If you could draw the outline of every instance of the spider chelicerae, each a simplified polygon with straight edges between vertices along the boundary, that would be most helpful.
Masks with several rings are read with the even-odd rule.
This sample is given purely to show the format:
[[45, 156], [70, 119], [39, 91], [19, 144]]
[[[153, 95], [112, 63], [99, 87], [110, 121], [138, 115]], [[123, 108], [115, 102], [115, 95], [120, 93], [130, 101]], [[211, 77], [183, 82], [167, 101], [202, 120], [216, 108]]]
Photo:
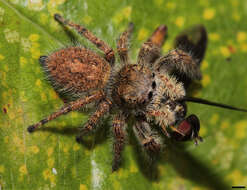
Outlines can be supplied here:
[[[196, 115], [192, 114], [186, 118], [186, 101], [190, 101], [222, 107], [238, 110], [247, 111], [245, 110], [221, 104], [210, 102], [206, 100], [186, 96], [186, 90], [191, 81], [201, 79], [200, 65], [201, 59], [196, 59], [187, 50], [192, 47], [195, 47], [195, 52], [199, 49], [200, 58], [202, 58], [206, 47], [204, 42], [199, 48], [198, 44], [192, 44], [188, 49], [182, 46], [170, 51], [166, 56], [161, 55], [161, 48], [166, 37], [167, 29], [166, 25], [160, 25], [142, 46], [135, 64], [130, 61], [128, 53], [129, 39], [133, 29], [133, 25], [131, 22], [126, 30], [121, 34], [117, 42], [117, 50], [121, 67], [117, 69], [115, 65], [115, 55], [113, 49], [106, 43], [92, 34], [89, 30], [84, 27], [64, 19], [60, 14], [55, 14], [53, 18], [60, 23], [71, 27], [94, 44], [104, 53], [104, 58], [93, 51], [81, 46], [73, 46], [61, 49], [52, 53], [47, 56], [41, 56], [39, 62], [45, 70], [49, 79], [53, 85], [58, 91], [67, 93], [77, 98], [63, 106], [58, 110], [39, 122], [28, 127], [28, 131], [32, 132], [46, 123], [64, 114], [80, 109], [88, 104], [94, 103], [96, 110], [91, 116], [79, 133], [76, 139], [80, 142], [83, 136], [96, 129], [100, 118], [109, 112], [113, 115], [112, 124], [112, 129], [114, 137], [114, 144], [113, 148], [114, 154], [112, 169], [114, 171], [119, 168], [121, 157], [121, 153], [124, 147], [126, 136], [126, 122], [131, 117], [135, 117], [135, 123], [133, 126], [134, 133], [145, 150], [150, 153], [158, 153], [161, 148], [161, 142], [158, 134], [154, 132], [153, 125], [158, 126], [165, 135], [179, 141], [194, 139], [195, 141], [203, 139], [199, 136], [200, 122]], [[205, 42], [207, 41], [207, 35], [204, 27], [200, 25], [197, 29], [201, 35], [200, 39]], [[182, 35], [180, 41], [188, 41], [186, 35]]]

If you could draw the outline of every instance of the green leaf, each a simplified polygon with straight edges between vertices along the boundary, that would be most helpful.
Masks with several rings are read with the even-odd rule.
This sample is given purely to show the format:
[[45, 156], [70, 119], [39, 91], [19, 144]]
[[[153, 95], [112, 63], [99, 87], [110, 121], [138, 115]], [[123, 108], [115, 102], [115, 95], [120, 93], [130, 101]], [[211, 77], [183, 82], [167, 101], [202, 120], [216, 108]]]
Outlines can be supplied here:
[[[189, 113], [195, 113], [201, 120], [201, 136], [205, 138], [203, 143], [196, 147], [192, 142], [186, 143], [167, 143], [161, 158], [152, 165], [144, 161], [145, 157], [138, 146], [129, 126], [129, 141], [123, 153], [123, 163], [117, 172], [111, 173], [112, 151], [112, 141], [110, 133], [110, 122], [106, 121], [102, 128], [94, 135], [88, 137], [86, 144], [78, 145], [75, 141], [77, 127], [86, 122], [89, 114], [78, 112], [72, 113], [50, 122], [44, 129], [31, 134], [27, 132], [26, 128], [62, 106], [63, 102], [58, 96], [47, 81], [38, 61], [39, 55], [44, 55], [66, 45], [72, 45], [68, 32], [52, 18], [54, 13], [59, 13], [77, 23], [83, 24], [99, 37], [115, 48], [117, 38], [131, 20], [135, 25], [135, 30], [131, 43], [131, 57], [135, 60], [139, 47], [157, 26], [165, 23], [168, 27], [169, 36], [163, 48], [164, 53], [173, 48], [173, 41], [180, 32], [191, 25], [202, 24], [206, 27], [209, 35], [209, 42], [205, 58], [202, 64], [203, 78], [201, 82], [203, 87], [194, 95], [211, 100], [240, 107], [247, 107], [247, 65], [246, 61], [247, 47], [246, 2], [238, 0], [215, 1], [211, 0], [176, 0], [172, 1], [158, 0], [143, 1], [139, 0], [125, 1], [118, 0], [112, 1], [92, 0], [88, 1], [64, 0], [0, 0], [0, 141], [0, 189], [153, 189], [230, 189], [232, 185], [247, 185], [247, 169], [246, 165], [247, 155], [247, 123], [246, 114], [197, 104], [188, 104]], [[89, 42], [72, 32], [76, 39], [82, 44], [96, 50]]]

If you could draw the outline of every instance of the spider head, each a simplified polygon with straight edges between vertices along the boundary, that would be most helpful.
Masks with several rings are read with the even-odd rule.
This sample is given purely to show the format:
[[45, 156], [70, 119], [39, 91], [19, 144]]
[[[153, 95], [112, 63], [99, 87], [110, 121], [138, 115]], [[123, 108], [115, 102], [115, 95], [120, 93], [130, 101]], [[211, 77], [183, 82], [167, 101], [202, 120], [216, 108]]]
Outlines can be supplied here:
[[146, 117], [151, 120], [155, 121], [158, 124], [163, 126], [161, 127], [167, 127], [167, 126], [175, 124], [182, 120], [185, 116], [187, 111], [185, 102], [180, 100], [185, 96], [185, 90], [183, 86], [183, 83], [179, 82], [175, 78], [171, 76], [170, 77], [168, 73], [162, 73], [156, 72], [155, 75], [155, 82], [157, 86], [154, 92], [154, 95], [152, 99], [146, 109]]

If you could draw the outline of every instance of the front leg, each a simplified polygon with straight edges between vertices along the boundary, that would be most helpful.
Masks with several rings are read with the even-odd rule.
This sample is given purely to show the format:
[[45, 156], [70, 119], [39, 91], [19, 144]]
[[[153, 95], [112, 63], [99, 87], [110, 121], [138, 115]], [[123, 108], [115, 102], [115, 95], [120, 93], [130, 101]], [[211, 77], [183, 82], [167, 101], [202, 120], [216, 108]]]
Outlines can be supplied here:
[[117, 49], [120, 59], [121, 63], [125, 64], [129, 64], [130, 63], [129, 58], [128, 52], [129, 40], [130, 36], [133, 31], [133, 27], [134, 27], [133, 23], [130, 23], [126, 31], [123, 32], [119, 38], [117, 42]]
[[163, 46], [167, 33], [167, 26], [165, 25], [160, 25], [160, 26], [156, 28], [156, 29], [152, 34], [147, 41], [148, 42], [150, 42], [159, 48], [161, 48]]
[[134, 131], [136, 136], [140, 143], [148, 153], [154, 154], [158, 154], [160, 152], [161, 148], [160, 140], [159, 139], [157, 135], [157, 134], [152, 131], [150, 125], [146, 122], [142, 121], [137, 123], [136, 124], [134, 127]]
[[139, 53], [138, 58], [138, 64], [150, 64], [154, 63], [155, 60], [160, 57], [160, 52], [166, 36], [167, 31], [167, 27], [164, 25], [162, 25], [158, 27], [149, 38], [142, 46]]
[[193, 56], [193, 58], [197, 60], [198, 66], [200, 66], [200, 64], [204, 57], [206, 51], [208, 39], [207, 34], [206, 28], [202, 25], [195, 25], [195, 26], [188, 28], [180, 33], [176, 38], [175, 40], [174, 47], [180, 49], [186, 52], [190, 52]]
[[182, 82], [187, 86], [187, 82], [188, 84], [190, 80], [200, 80], [202, 77], [201, 73], [200, 68], [196, 60], [194, 60], [192, 56], [190, 54], [179, 49], [176, 49], [171, 51], [166, 55], [160, 58], [156, 61], [154, 65], [154, 69], [162, 75], [163, 74], [167, 74], [176, 76], [177, 79]]

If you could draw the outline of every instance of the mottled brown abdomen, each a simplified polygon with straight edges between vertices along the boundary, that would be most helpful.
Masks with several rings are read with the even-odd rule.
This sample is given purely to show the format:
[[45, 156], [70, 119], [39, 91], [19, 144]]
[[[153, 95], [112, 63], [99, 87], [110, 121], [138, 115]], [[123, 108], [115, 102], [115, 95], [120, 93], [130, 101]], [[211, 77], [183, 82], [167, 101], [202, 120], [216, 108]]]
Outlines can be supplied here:
[[59, 50], [53, 53], [45, 59], [45, 67], [49, 73], [49, 77], [55, 87], [60, 91], [69, 92], [73, 94], [81, 94], [84, 92], [91, 92], [103, 88], [108, 80], [110, 73], [110, 66], [108, 62], [103, 58], [98, 55], [92, 51], [82, 47], [71, 47]]

